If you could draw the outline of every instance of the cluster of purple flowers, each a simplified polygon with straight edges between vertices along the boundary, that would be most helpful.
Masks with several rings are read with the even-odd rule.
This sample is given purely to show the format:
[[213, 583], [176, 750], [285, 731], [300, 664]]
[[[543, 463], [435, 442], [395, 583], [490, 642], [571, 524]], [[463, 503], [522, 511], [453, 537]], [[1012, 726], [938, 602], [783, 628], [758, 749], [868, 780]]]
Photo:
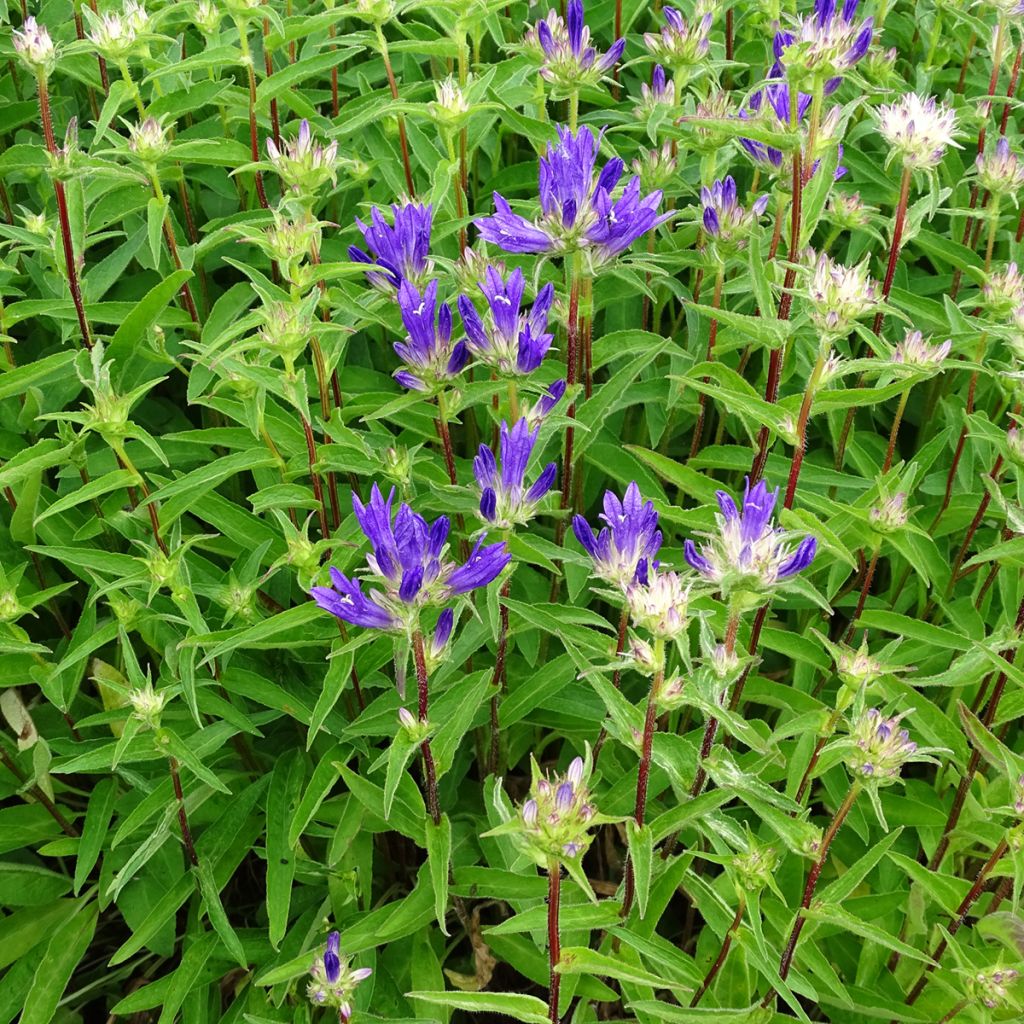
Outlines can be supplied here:
[[684, 544], [684, 556], [689, 565], [708, 581], [715, 584], [725, 593], [737, 591], [764, 591], [808, 568], [815, 557], [817, 541], [813, 536], [806, 536], [793, 550], [786, 544], [784, 532], [773, 526], [773, 512], [779, 490], [770, 491], [762, 479], [752, 487], [747, 480], [740, 509], [732, 497], [724, 491], [716, 491], [716, 497], [719, 505], [718, 530], [699, 551], [691, 539]]
[[452, 314], [448, 303], [437, 304], [438, 281], [432, 279], [422, 294], [408, 280], [403, 280], [399, 288], [398, 299], [403, 323], [408, 333], [405, 341], [394, 343], [394, 350], [407, 366], [395, 372], [394, 377], [401, 384], [412, 391], [435, 392], [458, 375], [468, 362], [469, 352], [464, 341], [452, 342]]
[[666, 220], [668, 215], [659, 216], [657, 211], [662, 195], [659, 190], [641, 197], [639, 176], [635, 175], [629, 180], [618, 199], [611, 198], [625, 170], [622, 160], [614, 156], [595, 174], [600, 136], [584, 125], [575, 133], [563, 126], [557, 126], [558, 142], [549, 146], [539, 165], [539, 196], [542, 216], [539, 222], [533, 222], [516, 213], [499, 193], [494, 193], [495, 214], [475, 222], [482, 237], [508, 252], [530, 254], [586, 251], [594, 267], [608, 262], [626, 250], [642, 235]]
[[590, 43], [590, 32], [584, 22], [584, 6], [582, 0], [569, 0], [564, 20], [553, 10], [527, 34], [526, 45], [538, 47], [542, 62], [540, 73], [543, 78], [564, 90], [578, 89], [581, 85], [593, 83], [612, 70], [621, 57], [625, 47], [625, 39], [617, 39], [605, 54], [600, 54]]
[[[346, 575], [333, 566], [329, 569], [332, 587], [314, 587], [311, 594], [318, 605], [338, 618], [355, 625], [385, 630], [409, 631], [417, 627], [420, 609], [428, 605], [443, 605], [456, 596], [487, 585], [495, 579], [511, 560], [503, 542], [485, 545], [483, 535], [479, 538], [464, 564], [460, 566], [447, 557], [450, 522], [444, 515], [431, 524], [403, 502], [393, 515], [394, 489], [385, 500], [374, 483], [369, 502], [364, 504], [353, 494], [353, 507], [360, 527], [372, 546], [372, 553], [366, 557], [369, 575], [381, 589], [363, 592], [361, 580]], [[449, 634], [452, 621], [449, 617], [442, 627]]]
[[662, 534], [658, 527], [658, 516], [651, 501], [643, 501], [636, 481], [629, 484], [622, 501], [611, 491], [605, 491], [602, 518], [605, 524], [596, 535], [585, 518], [579, 515], [575, 516], [572, 525], [576, 538], [593, 560], [595, 575], [624, 590], [646, 571], [646, 567], [655, 559], [662, 542]]
[[481, 492], [480, 515], [487, 522], [506, 530], [517, 524], [524, 524], [532, 518], [541, 499], [552, 489], [557, 473], [557, 465], [553, 462], [549, 463], [530, 487], [525, 486], [525, 473], [538, 436], [539, 427], [530, 428], [525, 418], [520, 418], [511, 429], [503, 420], [500, 430], [500, 470], [494, 454], [489, 446], [481, 444], [473, 464], [474, 474]]
[[468, 297], [461, 294], [457, 303], [466, 334], [466, 345], [475, 357], [504, 374], [526, 375], [537, 369], [551, 346], [554, 337], [548, 330], [548, 317], [554, 296], [553, 284], [542, 286], [528, 314], [520, 311], [526, 283], [522, 271], [516, 268], [505, 282], [496, 269], [489, 266], [479, 287], [488, 302], [489, 323], [485, 323]]
[[835, 91], [841, 82], [841, 74], [851, 68], [865, 56], [873, 38], [873, 18], [857, 22], [856, 15], [860, 0], [846, 0], [839, 6], [835, 0], [815, 0], [812, 13], [799, 19], [793, 31], [779, 30], [773, 39], [773, 50], [776, 60], [768, 76], [774, 78], [808, 75], [822, 77], [826, 94]]
[[356, 246], [349, 246], [348, 253], [352, 261], [379, 267], [381, 271], [369, 271], [367, 277], [377, 287], [398, 289], [404, 280], [419, 285], [434, 266], [428, 258], [433, 214], [432, 205], [419, 205], [410, 202], [401, 206], [392, 205], [393, 225], [389, 225], [377, 207], [372, 208], [369, 226], [357, 218], [356, 222], [362, 233], [369, 253]]
[[702, 222], [705, 232], [718, 244], [728, 245], [742, 240], [766, 210], [770, 198], [767, 193], [757, 198], [748, 211], [738, 204], [736, 183], [730, 174], [723, 179], [715, 181], [711, 187], [701, 187]]

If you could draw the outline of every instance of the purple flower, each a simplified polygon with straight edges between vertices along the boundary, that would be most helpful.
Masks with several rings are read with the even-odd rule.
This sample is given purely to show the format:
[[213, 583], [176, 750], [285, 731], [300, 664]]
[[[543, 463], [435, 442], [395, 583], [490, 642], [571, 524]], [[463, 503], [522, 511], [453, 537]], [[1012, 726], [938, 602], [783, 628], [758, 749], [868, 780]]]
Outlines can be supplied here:
[[328, 937], [327, 945], [323, 960], [326, 979], [329, 983], [334, 984], [339, 980], [341, 971], [340, 950], [340, 933], [336, 931], [331, 931]]
[[402, 280], [398, 293], [398, 300], [404, 325], [408, 333], [405, 341], [394, 343], [394, 350], [406, 365], [404, 369], [395, 372], [394, 377], [401, 385], [412, 390], [434, 392], [446, 384], [460, 372], [468, 361], [468, 351], [464, 342], [451, 343], [452, 329], [452, 313], [447, 303], [437, 304], [437, 280], [431, 281], [421, 295], [408, 280]]
[[616, 40], [603, 56], [590, 43], [590, 31], [584, 22], [584, 6], [582, 0], [569, 0], [564, 21], [556, 12], [552, 11], [527, 32], [524, 40], [527, 50], [532, 52], [541, 59], [540, 75], [564, 91], [576, 90], [582, 86], [596, 84], [621, 58], [625, 45], [625, 39]]
[[813, 13], [798, 19], [794, 32], [778, 31], [772, 43], [776, 61], [768, 76], [774, 78], [787, 77], [787, 50], [794, 46], [799, 47], [799, 69], [826, 78], [825, 87], [826, 94], [833, 92], [841, 83], [841, 73], [851, 68], [865, 56], [873, 38], [873, 19], [868, 18], [860, 22], [855, 21], [859, 0], [846, 0], [839, 6], [835, 0], [815, 0]]
[[[742, 120], [759, 120], [771, 131], [788, 133], [793, 129], [790, 105], [790, 88], [787, 82], [771, 81], [751, 95], [749, 107], [738, 114]], [[740, 136], [739, 142], [751, 159], [770, 174], [777, 175], [788, 171], [791, 166], [791, 157], [780, 150], [765, 143]], [[838, 128], [838, 107], [831, 111], [820, 122], [816, 148], [827, 143]], [[796, 113], [798, 123], [804, 119], [812, 101], [812, 95], [798, 91]], [[846, 167], [836, 167], [835, 180], [842, 178], [846, 172]], [[815, 159], [812, 165], [811, 176], [817, 171], [821, 159]], [[840, 142], [839, 155], [842, 159], [842, 146]]]
[[[751, 95], [749, 108], [739, 112], [740, 119], [749, 120], [756, 118], [766, 121], [769, 129], [783, 132], [791, 130], [790, 90], [786, 82], [770, 82]], [[770, 172], [779, 171], [783, 166], [784, 155], [782, 151], [758, 141], [741, 137], [739, 141], [751, 158]], [[797, 106], [797, 121], [802, 120], [811, 104], [812, 96], [798, 91]]]
[[553, 286], [549, 283], [539, 291], [529, 313], [520, 312], [525, 285], [523, 273], [518, 269], [514, 270], [505, 283], [496, 268], [488, 266], [479, 287], [489, 303], [489, 324], [485, 324], [468, 296], [459, 296], [458, 307], [466, 332], [466, 343], [471, 353], [478, 359], [505, 374], [529, 374], [538, 368], [552, 343], [553, 335], [547, 331], [548, 317], [554, 294]]
[[522, 417], [527, 423], [531, 430], [539, 427], [565, 394], [567, 384], [563, 378], [553, 382], [542, 397], [530, 406], [524, 408]]
[[378, 266], [383, 272], [371, 271], [366, 275], [374, 285], [383, 289], [399, 288], [404, 279], [418, 285], [431, 270], [432, 264], [428, 259], [432, 219], [432, 205], [407, 204], [392, 206], [394, 224], [390, 227], [377, 207], [372, 208], [369, 226], [357, 218], [356, 223], [361, 231], [370, 254], [355, 246], [350, 246], [348, 252], [352, 261]]
[[510, 429], [503, 420], [500, 430], [500, 470], [492, 450], [486, 445], [481, 444], [473, 465], [476, 481], [481, 491], [480, 514], [484, 520], [503, 529], [509, 529], [516, 524], [525, 524], [535, 515], [537, 503], [548, 493], [555, 481], [557, 466], [552, 462], [547, 465], [532, 486], [525, 488], [525, 474], [539, 431], [539, 426], [530, 431], [527, 420], [521, 419]]
[[595, 575], [624, 589], [646, 573], [647, 564], [653, 560], [660, 548], [662, 535], [658, 528], [658, 517], [652, 502], [642, 500], [636, 481], [630, 483], [622, 501], [611, 491], [605, 491], [603, 518], [605, 524], [596, 536], [584, 517], [578, 515], [573, 518], [573, 529], [577, 539], [593, 560]]
[[558, 144], [548, 144], [546, 155], [539, 162], [539, 196], [542, 216], [539, 224], [514, 213], [502, 196], [494, 194], [496, 213], [475, 223], [483, 238], [508, 251], [522, 253], [567, 252], [579, 249], [588, 250], [594, 263], [603, 263], [625, 251], [635, 240], [668, 218], [657, 214], [662, 192], [656, 191], [640, 198], [639, 176], [632, 178], [617, 201], [611, 197], [623, 173], [624, 163], [616, 157], [607, 162], [599, 173], [595, 173], [599, 138], [585, 125], [574, 135], [568, 128], [557, 126]]
[[[329, 571], [333, 587], [314, 587], [311, 594], [318, 605], [337, 617], [355, 625], [386, 630], [411, 629], [417, 624], [419, 609], [428, 604], [445, 604], [451, 597], [489, 584], [510, 561], [504, 542], [484, 546], [481, 536], [464, 565], [459, 566], [448, 558], [449, 519], [443, 515], [431, 525], [403, 502], [392, 516], [393, 488], [386, 501], [374, 483], [369, 502], [365, 505], [353, 494], [353, 508], [360, 527], [372, 546], [372, 553], [367, 556], [368, 573], [381, 588], [364, 595], [359, 580], [348, 577], [332, 566]], [[450, 634], [451, 625], [442, 614], [437, 630]]]
[[641, 83], [641, 103], [634, 109], [638, 117], [644, 117], [653, 112], [660, 106], [674, 107], [676, 98], [675, 82], [671, 80], [667, 80], [664, 67], [660, 64], [656, 64], [652, 70], [651, 84]]
[[433, 660], [438, 661], [447, 646], [452, 634], [454, 623], [454, 611], [450, 608], [445, 608], [441, 612], [437, 622], [432, 640], [430, 653]]
[[749, 211], [739, 205], [735, 182], [730, 174], [723, 179], [715, 181], [710, 188], [701, 187], [702, 221], [704, 229], [716, 242], [728, 244], [742, 240], [766, 209], [770, 197], [765, 194], [756, 199]]
[[684, 557], [689, 564], [706, 579], [718, 585], [724, 592], [739, 591], [761, 592], [809, 567], [816, 554], [816, 539], [812, 536], [804, 537], [794, 550], [786, 544], [784, 532], [774, 527], [771, 517], [779, 490], [770, 491], [762, 479], [751, 488], [747, 479], [741, 510], [737, 508], [733, 498], [723, 490], [715, 493], [722, 514], [717, 516], [718, 532], [698, 551], [692, 540], [685, 540]]

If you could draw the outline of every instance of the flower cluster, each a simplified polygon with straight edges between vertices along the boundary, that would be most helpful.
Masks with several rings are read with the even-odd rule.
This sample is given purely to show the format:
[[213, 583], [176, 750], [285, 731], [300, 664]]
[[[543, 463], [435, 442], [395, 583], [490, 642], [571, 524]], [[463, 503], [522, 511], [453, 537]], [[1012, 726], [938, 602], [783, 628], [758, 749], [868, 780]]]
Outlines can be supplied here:
[[678, 10], [669, 6], [663, 8], [665, 23], [658, 33], [645, 33], [644, 42], [650, 54], [657, 60], [669, 66], [676, 73], [701, 64], [708, 55], [713, 18], [711, 6], [703, 0], [699, 0], [693, 19], [688, 25]]
[[457, 376], [468, 362], [469, 354], [466, 344], [462, 340], [452, 344], [452, 316], [450, 306], [446, 303], [437, 304], [438, 281], [431, 280], [422, 294], [407, 280], [402, 280], [398, 292], [398, 302], [407, 335], [405, 341], [394, 343], [394, 349], [406, 366], [392, 375], [402, 386], [415, 391], [435, 393]]
[[466, 333], [466, 344], [474, 357], [505, 375], [526, 375], [537, 369], [552, 344], [553, 336], [548, 330], [548, 317], [554, 296], [554, 287], [549, 283], [541, 288], [528, 313], [520, 311], [526, 282], [522, 271], [516, 268], [505, 282], [495, 267], [487, 266], [484, 278], [478, 286], [488, 302], [488, 319], [485, 323], [468, 297], [463, 295], [458, 298], [457, 305]]
[[373, 970], [367, 967], [352, 969], [348, 958], [343, 958], [340, 952], [340, 933], [333, 930], [329, 935], [325, 951], [316, 957], [310, 969], [311, 980], [307, 987], [307, 997], [316, 1005], [337, 1009], [339, 1021], [346, 1022], [352, 1017], [352, 999], [357, 985], [371, 976]]
[[579, 859], [592, 841], [589, 831], [596, 822], [595, 810], [590, 801], [583, 758], [575, 757], [564, 775], [542, 777], [535, 761], [533, 765], [533, 778], [529, 796], [519, 811], [519, 825], [524, 843], [538, 862], [545, 865], [552, 859]]
[[683, 634], [687, 628], [688, 620], [689, 587], [681, 576], [673, 571], [662, 571], [642, 560], [636, 579], [626, 587], [626, 597], [631, 623], [635, 628], [645, 630], [656, 638], [671, 640]]
[[855, 777], [870, 781], [877, 785], [888, 785], [899, 778], [903, 766], [917, 751], [917, 744], [910, 740], [908, 731], [899, 725], [903, 715], [887, 718], [876, 708], [869, 708], [862, 713], [855, 723], [851, 732], [851, 744], [847, 758], [848, 766]]
[[459, 566], [448, 557], [449, 519], [443, 516], [430, 524], [403, 502], [392, 515], [393, 489], [386, 501], [375, 483], [369, 501], [365, 506], [355, 494], [351, 500], [360, 527], [373, 547], [367, 561], [370, 578], [382, 588], [365, 593], [360, 580], [346, 575], [332, 566], [329, 571], [332, 587], [314, 587], [311, 594], [318, 605], [338, 618], [355, 625], [393, 631], [411, 631], [418, 626], [420, 609], [431, 604], [445, 604], [453, 597], [487, 585], [495, 579], [511, 560], [503, 542], [485, 545], [483, 535], [476, 543], [465, 563]]
[[608, 262], [631, 246], [636, 239], [665, 220], [656, 213], [662, 197], [659, 190], [641, 198], [639, 176], [632, 177], [617, 200], [611, 197], [625, 169], [620, 158], [609, 159], [598, 175], [595, 170], [599, 138], [586, 125], [574, 133], [566, 127], [558, 126], [558, 144], [549, 144], [539, 167], [539, 192], [542, 217], [537, 224], [514, 212], [499, 192], [494, 194], [495, 214], [475, 222], [485, 240], [513, 253], [558, 253], [584, 250], [595, 267]]
[[141, 123], [129, 126], [129, 148], [144, 165], [155, 165], [165, 156], [169, 153], [171, 145], [161, 120], [153, 117], [147, 117]]
[[586, 519], [579, 515], [575, 516], [572, 525], [576, 538], [594, 562], [594, 575], [624, 590], [637, 579], [638, 570], [643, 571], [642, 565], [651, 566], [661, 546], [662, 535], [658, 527], [658, 516], [651, 501], [643, 501], [636, 481], [630, 483], [621, 501], [611, 490], [605, 492], [601, 518], [605, 523], [596, 536]]
[[527, 523], [535, 514], [537, 505], [553, 486], [557, 472], [557, 464], [549, 463], [529, 488], [525, 487], [525, 474], [538, 435], [539, 427], [530, 430], [527, 420], [520, 418], [511, 429], [503, 420], [500, 430], [500, 471], [492, 449], [482, 443], [473, 464], [475, 478], [481, 492], [480, 503], [480, 515], [487, 522], [503, 530]]
[[808, 568], [814, 560], [817, 542], [813, 536], [805, 536], [793, 550], [785, 541], [785, 532], [773, 526], [772, 515], [779, 490], [770, 491], [762, 479], [751, 488], [748, 480], [745, 486], [742, 507], [738, 509], [732, 497], [724, 491], [715, 492], [721, 512], [716, 515], [718, 530], [699, 551], [693, 541], [688, 539], [684, 546], [684, 558], [702, 577], [718, 586], [724, 595], [746, 592], [755, 593], [765, 592]]
[[928, 170], [938, 165], [950, 145], [955, 145], [954, 138], [956, 120], [953, 110], [937, 102], [933, 96], [923, 99], [915, 93], [908, 93], [892, 104], [879, 106], [877, 113], [880, 133], [891, 148], [889, 159], [899, 156], [905, 168]]
[[1016, 154], [1011, 150], [1009, 142], [1004, 135], [998, 139], [994, 150], [990, 149], [976, 156], [976, 167], [979, 185], [994, 195], [1004, 195], [1015, 196], [1024, 184], [1024, 165]]
[[651, 84], [641, 83], [641, 101], [634, 110], [638, 118], [644, 118], [660, 108], [671, 108], [675, 106], [676, 100], [676, 94], [675, 83], [671, 80], [667, 80], [664, 67], [657, 63], [652, 70]]
[[1003, 967], [996, 967], [977, 972], [969, 977], [969, 987], [975, 997], [988, 1009], [1011, 1008], [1019, 1008], [1019, 1004], [1008, 987], [1018, 980], [1020, 973], [1015, 969]]
[[55, 68], [57, 55], [55, 46], [46, 27], [39, 24], [34, 17], [30, 16], [24, 20], [21, 29], [13, 31], [13, 46], [15, 51], [29, 69], [38, 74], [48, 76]]
[[813, 323], [824, 335], [835, 338], [846, 336], [857, 320], [873, 311], [878, 301], [878, 285], [869, 276], [867, 258], [855, 267], [847, 267], [822, 252], [816, 258], [808, 287], [809, 314]]
[[527, 48], [539, 53], [541, 60], [540, 75], [563, 92], [571, 92], [585, 85], [594, 84], [610, 71], [621, 57], [625, 46], [625, 39], [616, 40], [606, 53], [600, 54], [590, 43], [590, 31], [584, 22], [584, 6], [582, 0], [569, 0], [564, 20], [552, 10], [544, 20], [539, 21], [528, 34], [525, 41]]
[[775, 34], [773, 46], [776, 62], [769, 77], [815, 77], [822, 81], [826, 92], [834, 91], [841, 82], [841, 73], [851, 68], [863, 58], [869, 49], [873, 35], [873, 20], [869, 18], [859, 22], [855, 19], [860, 0], [844, 0], [840, 7], [836, 0], [815, 0], [813, 12], [799, 19], [793, 31], [781, 30]]
[[419, 205], [411, 203], [392, 206], [393, 225], [389, 225], [377, 207], [372, 207], [369, 226], [357, 218], [356, 223], [363, 235], [369, 253], [354, 245], [349, 247], [348, 254], [353, 261], [381, 268], [367, 272], [368, 281], [383, 290], [398, 289], [405, 280], [419, 288], [434, 267], [428, 257], [430, 245], [433, 210], [431, 205]]
[[268, 158], [285, 185], [301, 196], [312, 196], [327, 182], [335, 183], [338, 154], [338, 144], [336, 140], [325, 147], [314, 140], [308, 120], [302, 119], [296, 139], [283, 143], [283, 149], [279, 148], [273, 138], [268, 138], [266, 145]]
[[769, 195], [765, 194], [757, 198], [749, 209], [745, 209], [738, 203], [736, 183], [730, 174], [723, 179], [714, 181], [710, 187], [702, 187], [700, 195], [702, 207], [702, 219], [703, 228], [718, 250], [734, 250], [742, 244], [767, 208]]
[[950, 338], [940, 344], [935, 345], [925, 341], [921, 332], [917, 330], [906, 331], [904, 338], [895, 347], [891, 358], [893, 362], [907, 366], [908, 368], [932, 371], [938, 370], [949, 355], [952, 347], [952, 342]]
[[990, 272], [981, 287], [981, 297], [986, 308], [995, 315], [1004, 316], [1024, 307], [1024, 276], [1020, 273], [1017, 262], [1011, 260], [1003, 270]]

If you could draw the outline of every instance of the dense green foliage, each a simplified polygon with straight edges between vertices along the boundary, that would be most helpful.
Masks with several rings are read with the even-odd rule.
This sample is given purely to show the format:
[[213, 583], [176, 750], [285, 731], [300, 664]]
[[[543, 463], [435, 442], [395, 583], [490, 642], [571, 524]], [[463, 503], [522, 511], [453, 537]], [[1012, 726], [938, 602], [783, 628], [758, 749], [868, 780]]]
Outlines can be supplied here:
[[[594, 61], [553, 14], [538, 34], [545, 9], [488, 0], [211, 0], [133, 4], [0, 1], [0, 1024], [120, 1020], [228, 1024], [323, 1020], [591, 1022], [1020, 1020], [1024, 859], [1024, 672], [1014, 661], [1024, 627], [1021, 390], [1024, 337], [1020, 140], [1021, 5], [1009, 0], [865, 0], [860, 6], [791, 0], [682, 4], [683, 30], [655, 4], [594, 2], [586, 10]], [[553, 284], [552, 350], [516, 375], [472, 345], [458, 366], [469, 301], [492, 329], [478, 284], [488, 263], [525, 274], [526, 304]], [[375, 529], [376, 562], [355, 514], [376, 484], [430, 522], [450, 516], [448, 544], [421, 580], [390, 572]], [[599, 579], [575, 511], [597, 529], [605, 490], [621, 498], [632, 481], [657, 513], [662, 545]], [[478, 450], [524, 414], [539, 430], [525, 483], [555, 462], [559, 478], [545, 495], [501, 488], [489, 514]], [[420, 258], [368, 271], [349, 245], [381, 255], [355, 222], [413, 199], [433, 206]], [[394, 274], [450, 304], [455, 326], [417, 382], [395, 375], [421, 292], [395, 294]], [[579, 195], [538, 202], [538, 165], [563, 124], [601, 148]], [[745, 537], [720, 488], [740, 502], [745, 478], [777, 488], [778, 532]], [[480, 239], [503, 196], [543, 234], [534, 248]], [[311, 598], [333, 567], [382, 597], [362, 625], [338, 597]], [[621, 197], [633, 172], [662, 220], [603, 250], [596, 236], [642, 223]], [[595, 171], [616, 156], [626, 165], [608, 217]], [[494, 571], [455, 581], [485, 527]], [[455, 611], [451, 641], [433, 634], [443, 607]], [[551, 385], [568, 378], [568, 393], [541, 415]], [[404, 519], [399, 553], [423, 540]], [[340, 967], [325, 944], [340, 931]], [[790, 87], [773, 117], [769, 94]]]

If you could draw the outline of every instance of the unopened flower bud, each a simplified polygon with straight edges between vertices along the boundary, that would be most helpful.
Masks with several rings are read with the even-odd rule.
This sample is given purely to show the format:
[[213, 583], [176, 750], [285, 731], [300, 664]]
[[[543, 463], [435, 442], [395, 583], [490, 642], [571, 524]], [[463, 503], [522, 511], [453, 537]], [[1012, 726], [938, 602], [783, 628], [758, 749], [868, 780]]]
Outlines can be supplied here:
[[872, 312], [879, 301], [877, 286], [868, 273], [868, 263], [866, 259], [856, 266], [848, 267], [832, 259], [825, 253], [821, 253], [816, 259], [808, 288], [809, 312], [811, 320], [823, 334], [834, 337], [843, 337], [849, 333], [856, 320]]
[[280, 149], [271, 137], [266, 144], [268, 157], [285, 185], [301, 195], [308, 197], [316, 193], [327, 182], [336, 183], [338, 144], [335, 140], [325, 147], [314, 140], [308, 120], [302, 119], [296, 139], [284, 142]]
[[906, 506], [907, 495], [903, 492], [899, 492], [871, 509], [869, 513], [869, 519], [871, 527], [881, 533], [889, 533], [897, 531], [906, 524], [909, 512]]
[[660, 572], [652, 567], [646, 574], [646, 579], [633, 582], [626, 589], [630, 618], [635, 628], [647, 630], [657, 638], [672, 639], [680, 635], [686, 630], [688, 622], [687, 611], [689, 596], [689, 588], [684, 586], [683, 578], [675, 572]]
[[859, 192], [852, 193], [834, 192], [830, 195], [826, 210], [826, 216], [836, 226], [848, 231], [864, 227], [868, 224], [873, 208], [869, 207], [862, 201]]
[[852, 746], [846, 762], [854, 776], [881, 785], [887, 785], [897, 780], [903, 766], [917, 750], [917, 744], [910, 740], [907, 730], [900, 727], [901, 715], [886, 719], [877, 708], [870, 708], [861, 715], [851, 732]]
[[88, 37], [102, 57], [115, 62], [124, 60], [134, 49], [138, 36], [133, 20], [118, 13], [105, 12], [90, 18], [92, 27], [88, 33]]
[[773, 847], [753, 845], [747, 851], [734, 857], [731, 865], [736, 877], [737, 886], [742, 894], [760, 891], [767, 886], [779, 863], [779, 855]]
[[381, 25], [389, 21], [394, 17], [395, 7], [393, 0], [356, 0], [353, 14], [363, 20], [375, 24]]
[[934, 372], [938, 370], [951, 351], [952, 341], [948, 339], [939, 345], [933, 345], [925, 341], [921, 332], [914, 330], [906, 332], [904, 339], [895, 346], [892, 357], [892, 361], [906, 366]]
[[969, 987], [976, 999], [989, 1009], [1010, 1008], [1012, 998], [1009, 988], [1019, 978], [1019, 972], [1012, 968], [996, 967], [974, 973], [969, 980]]
[[977, 156], [976, 163], [978, 182], [983, 188], [994, 195], [1014, 195], [1024, 184], [1024, 165], [1015, 153], [1013, 153], [1005, 136], [1001, 136], [994, 147]]
[[30, 70], [46, 78], [55, 69], [57, 53], [47, 28], [39, 24], [33, 16], [26, 18], [20, 30], [14, 30], [12, 39], [14, 50]]
[[1024, 431], [1020, 427], [1015, 425], [1008, 430], [1007, 437], [1007, 444], [1011, 461], [1019, 467], [1024, 467]]
[[217, 32], [223, 15], [219, 5], [213, 0], [198, 0], [193, 16], [193, 21], [196, 26], [204, 35], [211, 36]]
[[156, 165], [170, 150], [170, 142], [161, 121], [152, 117], [147, 117], [139, 124], [129, 126], [129, 148], [139, 159], [143, 164]]
[[663, 189], [672, 181], [677, 170], [677, 159], [673, 156], [671, 142], [666, 142], [659, 148], [641, 150], [639, 155], [632, 163], [633, 171], [640, 176], [641, 187], [643, 191]]
[[145, 726], [154, 730], [159, 728], [161, 715], [167, 700], [167, 693], [155, 691], [151, 683], [147, 681], [146, 686], [133, 689], [128, 696], [135, 717]]
[[464, 91], [453, 77], [449, 75], [446, 79], [435, 83], [435, 101], [429, 104], [431, 114], [440, 125], [451, 128], [456, 128], [464, 124], [470, 111], [470, 105]]
[[991, 273], [981, 288], [981, 296], [984, 304], [989, 311], [998, 316], [1010, 315], [1017, 309], [1024, 306], [1024, 278], [1019, 271], [1017, 263], [1011, 260], [1003, 270]]

